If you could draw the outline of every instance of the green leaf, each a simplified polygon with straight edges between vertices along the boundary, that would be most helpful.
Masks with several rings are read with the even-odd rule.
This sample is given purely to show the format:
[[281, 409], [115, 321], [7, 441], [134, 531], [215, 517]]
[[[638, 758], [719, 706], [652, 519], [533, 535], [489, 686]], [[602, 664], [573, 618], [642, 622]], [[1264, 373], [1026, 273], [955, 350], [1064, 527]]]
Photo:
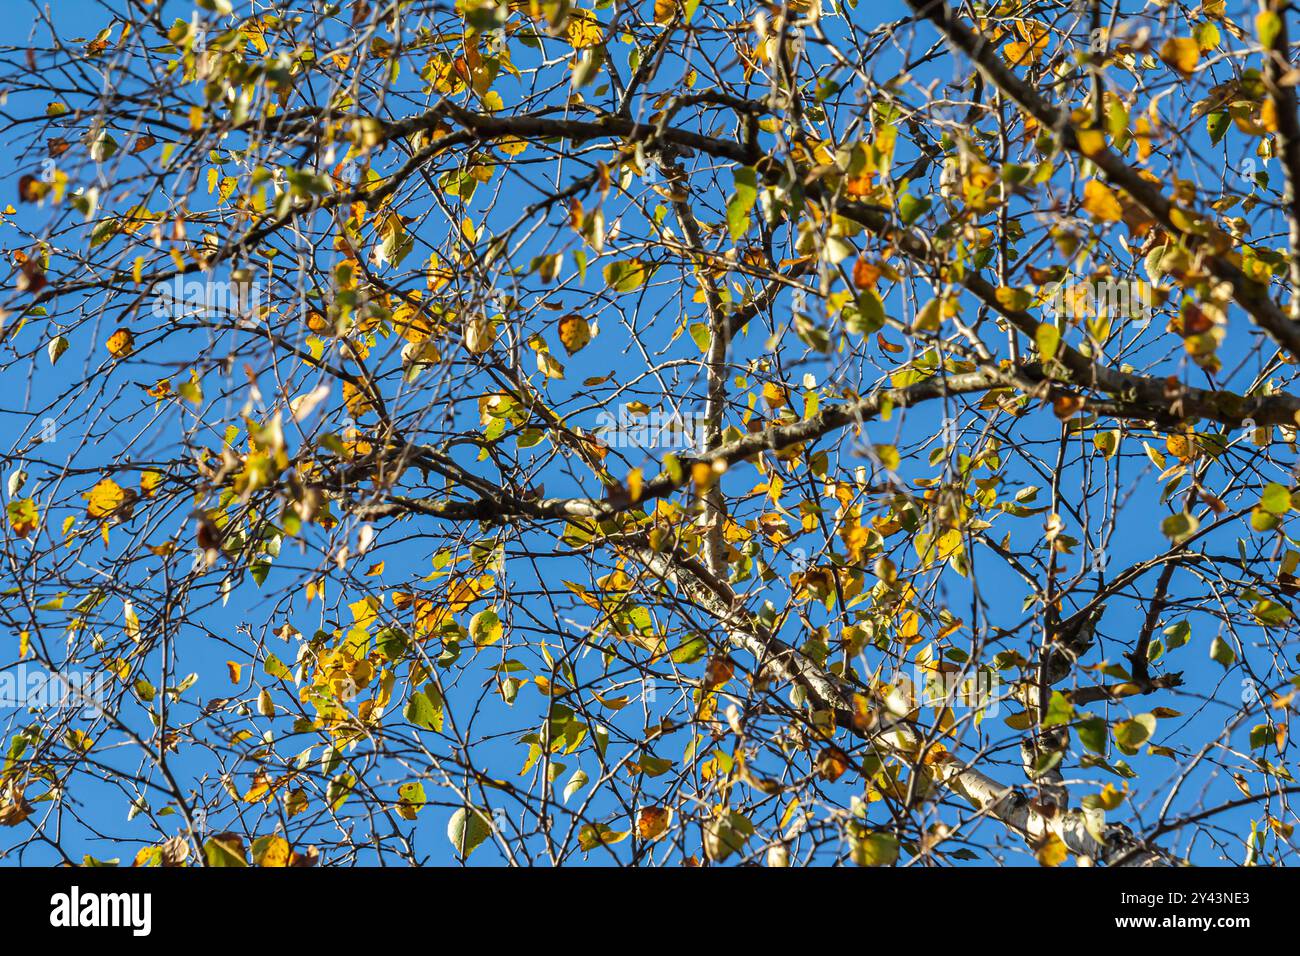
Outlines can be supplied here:
[[1216, 636], [1210, 646], [1209, 654], [1211, 658], [1219, 663], [1226, 669], [1230, 668], [1236, 660], [1235, 652], [1230, 644], [1225, 641], [1220, 637]]
[[428, 801], [422, 783], [417, 781], [404, 784], [398, 787], [398, 794], [401, 801], [396, 811], [405, 819], [411, 820], [415, 818]]
[[671, 769], [673, 765], [673, 761], [669, 759], [655, 757], [649, 754], [644, 754], [639, 761], [639, 771], [650, 777], [656, 777], [661, 775]]
[[606, 284], [613, 291], [623, 293], [634, 291], [645, 283], [649, 277], [649, 271], [646, 265], [638, 259], [631, 259], [612, 263], [606, 266], [603, 273]]
[[1220, 142], [1226, 134], [1231, 124], [1229, 114], [1225, 111], [1217, 111], [1207, 115], [1207, 131], [1213, 144]]
[[1186, 644], [1190, 638], [1191, 630], [1190, 624], [1185, 620], [1172, 624], [1164, 630], [1168, 650], [1173, 650]]
[[217, 868], [240, 867], [247, 867], [242, 838], [234, 834], [218, 834], [208, 839], [203, 846], [207, 866]]
[[441, 732], [444, 718], [444, 702], [441, 694], [433, 683], [428, 683], [422, 692], [416, 692], [411, 695], [403, 713], [404, 718], [412, 725], [437, 732]]
[[864, 335], [875, 332], [884, 326], [886, 315], [882, 299], [875, 289], [864, 289], [859, 292], [854, 303], [847, 305], [841, 310], [840, 317], [849, 333]]
[[1154, 715], [1148, 713], [1139, 715], [1129, 720], [1122, 721], [1114, 727], [1114, 739], [1121, 750], [1128, 755], [1133, 755], [1155, 732], [1157, 721]]
[[1117, 429], [1095, 433], [1092, 439], [1094, 446], [1102, 455], [1106, 459], [1113, 457], [1118, 447], [1120, 435]]
[[1174, 542], [1179, 543], [1185, 540], [1195, 533], [1199, 527], [1199, 520], [1189, 512], [1183, 512], [1166, 517], [1161, 525], [1162, 532]]
[[477, 613], [471, 620], [469, 627], [470, 635], [475, 647], [480, 648], [492, 645], [501, 639], [503, 632], [502, 624], [494, 608], [490, 608]]
[[1042, 323], [1038, 327], [1035, 333], [1035, 341], [1043, 361], [1050, 362], [1056, 354], [1061, 338], [1060, 332], [1054, 324]]
[[1263, 490], [1259, 504], [1262, 509], [1274, 515], [1284, 515], [1290, 510], [1291, 504], [1290, 491], [1284, 486], [1275, 482], [1271, 482]]
[[702, 354], [707, 354], [710, 347], [712, 338], [710, 329], [708, 324], [704, 322], [696, 322], [689, 325], [689, 333], [692, 339]]
[[704, 827], [704, 848], [710, 859], [719, 862], [723, 861], [736, 851], [740, 850], [754, 831], [753, 825], [744, 815], [734, 811], [728, 811], [709, 821]]
[[860, 866], [874, 867], [889, 866], [896, 862], [899, 856], [899, 842], [893, 834], [878, 832], [867, 832], [851, 839], [850, 851], [853, 862]]
[[727, 215], [729, 231], [733, 241], [737, 241], [748, 231], [750, 223], [749, 215], [755, 203], [757, 194], [755, 169], [749, 167], [742, 167], [734, 171], [735, 192], [728, 202]]
[[574, 773], [566, 785], [563, 792], [563, 799], [566, 802], [576, 793], [588, 784], [589, 778], [587, 774], [579, 768]]
[[1060, 691], [1053, 691], [1047, 711], [1042, 720], [1043, 726], [1047, 727], [1063, 725], [1069, 722], [1073, 716], [1073, 706]]
[[1253, 606], [1252, 613], [1259, 622], [1268, 626], [1275, 626], [1287, 623], [1292, 617], [1290, 609], [1283, 605], [1268, 599], [1262, 599]]
[[339, 774], [332, 779], [327, 787], [326, 800], [333, 812], [339, 810], [350, 796], [358, 780], [355, 775], [346, 771]]
[[287, 679], [291, 678], [292, 674], [291, 670], [286, 666], [273, 654], [268, 654], [264, 666], [265, 672], [270, 676], [277, 679]]
[[491, 834], [492, 830], [489, 818], [481, 811], [473, 807], [456, 810], [448, 823], [447, 836], [458, 854], [464, 860]]
[[918, 198], [913, 196], [909, 193], [904, 193], [898, 200], [900, 218], [904, 224], [912, 224], [930, 208], [932, 201], [929, 196]]
[[703, 658], [708, 653], [708, 643], [699, 635], [693, 635], [671, 652], [670, 657], [673, 663], [684, 665], [693, 663]]
[[397, 661], [401, 659], [409, 643], [407, 635], [401, 627], [387, 627], [376, 634], [376, 648], [390, 661]]
[[1106, 750], [1108, 731], [1107, 721], [1099, 717], [1093, 716], [1079, 722], [1075, 728], [1080, 742], [1086, 750], [1096, 754], [1104, 754]]

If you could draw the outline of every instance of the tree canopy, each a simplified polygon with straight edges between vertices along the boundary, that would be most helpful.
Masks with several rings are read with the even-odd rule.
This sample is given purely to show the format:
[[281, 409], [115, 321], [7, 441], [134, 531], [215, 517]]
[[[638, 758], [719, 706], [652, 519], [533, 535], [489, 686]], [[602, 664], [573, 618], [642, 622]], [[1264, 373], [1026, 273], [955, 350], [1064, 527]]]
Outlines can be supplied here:
[[0, 857], [7, 861], [221, 866], [404, 863], [675, 865], [1284, 864], [1292, 860], [1296, 632], [1300, 311], [1300, 119], [1286, 5], [1047, 0], [745, 3], [738, 0], [81, 0], [14, 9], [0, 64], [5, 139], [0, 326], [7, 520], [0, 522]]

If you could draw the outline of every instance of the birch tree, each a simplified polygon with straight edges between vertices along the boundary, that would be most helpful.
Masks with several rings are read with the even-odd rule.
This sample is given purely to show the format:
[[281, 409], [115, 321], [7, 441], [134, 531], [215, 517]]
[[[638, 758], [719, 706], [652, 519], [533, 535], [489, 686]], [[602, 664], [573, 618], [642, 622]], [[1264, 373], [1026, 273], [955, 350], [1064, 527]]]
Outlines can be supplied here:
[[115, 0], [82, 8], [15, 5], [0, 64], [6, 149], [0, 304], [6, 489], [0, 612], [0, 855], [5, 861], [235, 866], [478, 863], [518, 865], [1242, 865], [1291, 863], [1297, 566], [1296, 428], [1300, 425], [1300, 119], [1286, 5], [1059, 2], [608, 0]]

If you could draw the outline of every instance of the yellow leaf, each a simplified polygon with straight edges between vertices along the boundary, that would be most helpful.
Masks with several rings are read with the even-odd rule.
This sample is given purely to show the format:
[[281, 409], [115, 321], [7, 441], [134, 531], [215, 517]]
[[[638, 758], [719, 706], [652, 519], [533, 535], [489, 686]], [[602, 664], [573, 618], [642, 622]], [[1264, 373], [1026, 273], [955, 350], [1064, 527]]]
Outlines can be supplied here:
[[8, 518], [12, 529], [19, 538], [26, 538], [30, 533], [38, 528], [40, 523], [39, 514], [34, 500], [29, 498], [12, 501], [7, 505]]
[[1047, 835], [1036, 847], [1035, 855], [1040, 865], [1047, 867], [1057, 867], [1068, 858], [1068, 849], [1064, 843], [1055, 833]]
[[547, 351], [539, 351], [537, 354], [537, 362], [538, 368], [547, 379], [563, 379], [565, 375], [564, 366]]
[[658, 807], [645, 807], [639, 813], [637, 823], [638, 834], [644, 840], [655, 840], [664, 834], [668, 828], [670, 813], [666, 808]]
[[1056, 326], [1049, 323], [1041, 323], [1035, 333], [1035, 342], [1044, 362], [1050, 362], [1054, 357], [1058, 349], [1061, 336]]
[[1109, 811], [1117, 809], [1123, 802], [1125, 795], [1124, 791], [1116, 789], [1113, 784], [1107, 783], [1098, 796], [1098, 803], [1104, 810]]
[[1170, 434], [1166, 440], [1166, 449], [1183, 463], [1188, 463], [1194, 460], [1198, 455], [1197, 447], [1193, 438], [1183, 434]]
[[599, 44], [603, 38], [603, 30], [595, 15], [589, 12], [578, 10], [571, 13], [568, 22], [568, 35], [571, 46], [576, 50], [584, 49]]
[[1032, 302], [1032, 294], [1027, 290], [1018, 288], [1002, 286], [995, 289], [995, 298], [999, 305], [1010, 311], [1024, 311]]
[[255, 803], [263, 799], [270, 792], [270, 779], [264, 770], [258, 770], [254, 776], [253, 784], [243, 798], [244, 803]]
[[1200, 59], [1200, 50], [1196, 41], [1191, 38], [1169, 38], [1162, 46], [1159, 53], [1161, 59], [1184, 76], [1190, 76]]
[[519, 137], [512, 136], [508, 136], [497, 141], [497, 146], [502, 152], [511, 157], [516, 156], [523, 152], [527, 147], [527, 142]]
[[1276, 101], [1270, 96], [1264, 98], [1260, 112], [1260, 124], [1267, 132], [1276, 132], [1278, 129], [1278, 115]]
[[196, 406], [202, 404], [203, 398], [203, 393], [199, 376], [197, 370], [192, 369], [189, 381], [181, 384], [178, 388], [178, 394], [187, 401]]
[[1087, 156], [1094, 156], [1102, 152], [1105, 147], [1105, 136], [1101, 131], [1094, 129], [1078, 129], [1076, 133], [1076, 139], [1082, 152]]
[[466, 322], [464, 332], [464, 339], [466, 347], [472, 354], [481, 354], [486, 352], [491, 348], [496, 336], [495, 324], [487, 317], [482, 315], [476, 315]]
[[1017, 66], [1024, 66], [1037, 62], [1045, 50], [1050, 40], [1050, 34], [1047, 26], [1031, 21], [1020, 21], [1016, 26], [1024, 41], [1012, 41], [1004, 48], [1004, 55], [1010, 65]]
[[1116, 222], [1122, 220], [1122, 208], [1114, 192], [1098, 180], [1091, 180], [1085, 186], [1084, 192], [1083, 207], [1095, 220]]
[[103, 519], [113, 515], [125, 500], [125, 491], [110, 478], [101, 479], [89, 492], [84, 493], [82, 497], [88, 500], [87, 511], [88, 517], [95, 519]]
[[344, 402], [354, 419], [359, 419], [375, 408], [366, 392], [349, 382], [345, 381], [342, 387]]
[[282, 837], [277, 835], [269, 838], [256, 861], [258, 866], [270, 868], [280, 868], [289, 866], [290, 854], [290, 848], [288, 842]]
[[134, 335], [129, 329], [120, 328], [111, 335], [106, 344], [109, 352], [115, 358], [121, 359], [131, 354], [134, 350]]
[[559, 338], [566, 351], [570, 355], [577, 353], [589, 343], [592, 337], [591, 328], [586, 319], [576, 314], [568, 314], [559, 321]]
[[764, 401], [770, 409], [775, 410], [782, 408], [788, 403], [788, 393], [784, 386], [778, 383], [772, 382], [766, 382], [762, 388], [762, 393]]

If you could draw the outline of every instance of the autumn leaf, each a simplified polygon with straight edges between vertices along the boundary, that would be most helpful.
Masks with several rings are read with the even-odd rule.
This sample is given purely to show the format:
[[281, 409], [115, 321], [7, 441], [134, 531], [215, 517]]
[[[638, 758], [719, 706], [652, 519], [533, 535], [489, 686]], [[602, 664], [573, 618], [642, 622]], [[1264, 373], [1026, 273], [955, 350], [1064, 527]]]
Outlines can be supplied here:
[[234, 833], [220, 833], [206, 840], [203, 846], [204, 853], [208, 867], [244, 867], [248, 866], [243, 838]]
[[477, 613], [471, 620], [469, 628], [471, 638], [476, 647], [486, 647], [494, 644], [501, 639], [503, 632], [502, 623], [494, 609], [489, 608]]
[[1069, 851], [1066, 845], [1056, 833], [1049, 833], [1037, 842], [1034, 852], [1037, 860], [1042, 867], [1058, 867], [1068, 859]]
[[834, 782], [850, 767], [850, 761], [846, 754], [837, 747], [827, 747], [819, 754], [816, 763], [816, 767], [819, 775], [828, 782]]
[[92, 519], [102, 520], [113, 516], [126, 501], [127, 497], [125, 490], [121, 487], [111, 478], [105, 478], [97, 482], [93, 488], [82, 496], [87, 500], [87, 516]]
[[567, 32], [570, 44], [574, 50], [583, 50], [599, 44], [604, 39], [604, 30], [594, 14], [584, 10], [575, 10], [570, 13], [568, 21]]
[[473, 354], [483, 354], [490, 350], [496, 337], [496, 325], [485, 315], [475, 315], [466, 322], [464, 329], [464, 340], [466, 348]]
[[134, 334], [128, 328], [120, 328], [111, 335], [106, 344], [108, 351], [114, 358], [120, 359], [127, 357], [134, 351], [135, 345]]
[[661, 24], [669, 24], [678, 14], [680, 7], [678, 0], [654, 0], [654, 22]]
[[1033, 21], [1021, 20], [1016, 22], [1016, 28], [1021, 38], [1008, 43], [1004, 50], [1004, 55], [1008, 63], [1014, 66], [1026, 66], [1037, 62], [1046, 49], [1050, 41], [1050, 33], [1046, 25]]
[[256, 839], [253, 844], [253, 858], [255, 866], [270, 868], [282, 868], [290, 865], [291, 849], [287, 840], [278, 835]]
[[12, 501], [7, 504], [7, 513], [11, 529], [19, 538], [26, 538], [39, 527], [40, 521], [39, 515], [35, 501], [31, 497]]
[[417, 819], [419, 812], [425, 807], [427, 800], [423, 785], [419, 781], [403, 784], [397, 788], [400, 801], [396, 809], [400, 817], [409, 820]]
[[639, 288], [647, 281], [649, 273], [646, 266], [639, 259], [631, 259], [612, 263], [605, 267], [604, 276], [606, 283], [611, 290], [621, 293], [631, 292]]
[[581, 316], [574, 314], [569, 314], [560, 320], [558, 331], [561, 343], [569, 355], [574, 355], [586, 346], [591, 340], [592, 336], [590, 324]]
[[565, 369], [562, 363], [555, 359], [547, 349], [537, 350], [536, 357], [538, 370], [548, 379], [562, 380], [565, 376]]
[[1186, 77], [1191, 75], [1200, 59], [1200, 48], [1194, 38], [1168, 38], [1161, 47], [1159, 55], [1164, 62]]
[[639, 810], [637, 822], [637, 831], [640, 838], [644, 840], [655, 840], [662, 836], [667, 830], [670, 818], [670, 812], [664, 807], [646, 807]]
[[1103, 222], [1117, 222], [1123, 218], [1123, 209], [1118, 199], [1112, 190], [1098, 180], [1090, 180], [1085, 185], [1083, 207], [1095, 220]]

